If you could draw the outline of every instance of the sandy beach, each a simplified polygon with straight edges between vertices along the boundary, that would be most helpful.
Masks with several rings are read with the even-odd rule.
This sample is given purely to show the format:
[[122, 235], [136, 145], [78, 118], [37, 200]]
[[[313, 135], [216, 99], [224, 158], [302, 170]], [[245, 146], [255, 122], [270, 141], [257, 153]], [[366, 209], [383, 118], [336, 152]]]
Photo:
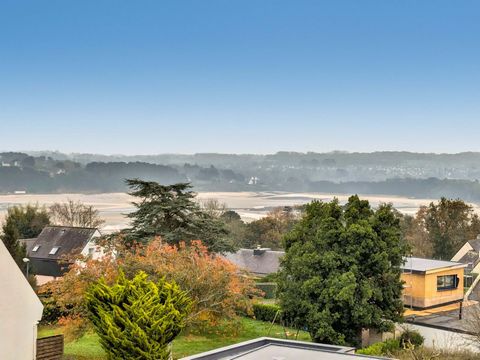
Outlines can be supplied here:
[[[99, 194], [34, 194], [12, 195], [0, 195], [0, 220], [2, 220], [7, 208], [12, 205], [33, 203], [42, 206], [48, 206], [56, 202], [63, 202], [69, 200], [80, 201], [93, 206], [98, 210], [106, 222], [103, 231], [108, 232], [120, 229], [128, 225], [128, 219], [125, 215], [133, 210], [131, 203], [134, 199], [126, 193], [103, 193]], [[336, 197], [342, 203], [347, 201], [349, 195], [337, 194], [308, 193], [262, 192], [200, 192], [196, 198], [200, 201], [210, 199], [216, 199], [239, 213], [245, 221], [251, 221], [265, 216], [272, 208], [280, 206], [290, 206], [307, 203], [314, 199], [329, 201]], [[381, 203], [392, 203], [399, 211], [413, 215], [421, 205], [429, 204], [434, 199], [416, 199], [391, 196], [373, 195], [361, 196], [369, 200], [374, 207]]]

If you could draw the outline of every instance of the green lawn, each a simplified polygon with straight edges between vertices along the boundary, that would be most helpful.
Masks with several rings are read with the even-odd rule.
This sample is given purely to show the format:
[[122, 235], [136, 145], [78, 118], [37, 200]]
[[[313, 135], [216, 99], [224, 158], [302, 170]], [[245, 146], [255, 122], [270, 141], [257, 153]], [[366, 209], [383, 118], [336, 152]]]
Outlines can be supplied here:
[[[186, 356], [218, 348], [224, 346], [263, 336], [267, 336], [281, 338], [285, 338], [285, 333], [282, 326], [274, 325], [268, 334], [271, 325], [268, 323], [247, 318], [241, 318], [238, 334], [233, 335], [217, 334], [195, 335], [188, 335], [180, 336], [174, 341], [173, 348], [174, 358], [177, 359]], [[66, 359], [91, 360], [96, 360], [105, 359], [104, 353], [99, 344], [97, 335], [90, 332], [77, 341], [65, 344]], [[62, 328], [49, 326], [50, 327], [40, 327], [38, 333], [39, 337], [51, 336], [62, 332]], [[289, 339], [294, 339], [297, 332], [291, 329], [287, 329], [287, 334]], [[310, 340], [308, 333], [300, 332], [298, 338], [300, 340]]]

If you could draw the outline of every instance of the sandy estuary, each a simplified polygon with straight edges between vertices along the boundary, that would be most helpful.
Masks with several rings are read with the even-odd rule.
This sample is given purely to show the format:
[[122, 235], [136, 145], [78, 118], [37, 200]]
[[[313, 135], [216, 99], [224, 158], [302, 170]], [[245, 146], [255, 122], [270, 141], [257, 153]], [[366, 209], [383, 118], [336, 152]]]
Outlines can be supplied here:
[[[132, 211], [133, 207], [131, 203], [134, 199], [126, 193], [102, 193], [98, 194], [34, 194], [0, 195], [0, 219], [2, 219], [8, 207], [20, 204], [38, 204], [42, 206], [48, 206], [56, 202], [63, 202], [68, 200], [81, 201], [95, 207], [106, 221], [104, 231], [108, 232], [120, 229], [128, 225], [126, 214]], [[215, 199], [226, 204], [228, 208], [237, 211], [245, 221], [251, 221], [265, 216], [271, 208], [282, 206], [290, 206], [307, 203], [315, 199], [329, 201], [336, 197], [342, 204], [346, 201], [349, 195], [339, 194], [307, 193], [265, 192], [202, 192], [198, 194], [198, 200]], [[420, 206], [428, 204], [435, 199], [416, 199], [401, 197], [377, 195], [366, 195], [361, 197], [369, 200], [374, 207], [381, 203], [392, 203], [399, 211], [411, 214], [415, 213]]]

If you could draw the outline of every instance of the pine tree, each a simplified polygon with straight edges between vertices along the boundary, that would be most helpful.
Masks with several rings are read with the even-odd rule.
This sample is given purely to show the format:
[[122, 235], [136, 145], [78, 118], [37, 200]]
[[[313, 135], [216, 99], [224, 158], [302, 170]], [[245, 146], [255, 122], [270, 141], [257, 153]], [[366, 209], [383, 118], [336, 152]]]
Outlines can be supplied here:
[[180, 332], [184, 325], [191, 306], [191, 301], [183, 291], [174, 283], [167, 282], [163, 279], [156, 283], [148, 280], [145, 272], [140, 272], [130, 281], [121, 273], [116, 281], [111, 287], [102, 280], [92, 286], [86, 294], [86, 303], [90, 314], [90, 318], [100, 339], [101, 344], [107, 355], [108, 359], [115, 360], [133, 359], [152, 360], [166, 360], [171, 358], [170, 344]]

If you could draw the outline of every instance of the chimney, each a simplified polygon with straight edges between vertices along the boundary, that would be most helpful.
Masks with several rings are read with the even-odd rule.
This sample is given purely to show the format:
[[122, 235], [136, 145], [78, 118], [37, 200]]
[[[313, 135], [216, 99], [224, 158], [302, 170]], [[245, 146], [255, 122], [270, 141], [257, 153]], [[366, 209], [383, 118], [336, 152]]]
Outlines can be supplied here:
[[254, 256], [258, 256], [263, 255], [266, 251], [270, 251], [272, 249], [268, 248], [262, 248], [261, 245], [257, 245], [257, 247], [253, 250], [253, 254]]

